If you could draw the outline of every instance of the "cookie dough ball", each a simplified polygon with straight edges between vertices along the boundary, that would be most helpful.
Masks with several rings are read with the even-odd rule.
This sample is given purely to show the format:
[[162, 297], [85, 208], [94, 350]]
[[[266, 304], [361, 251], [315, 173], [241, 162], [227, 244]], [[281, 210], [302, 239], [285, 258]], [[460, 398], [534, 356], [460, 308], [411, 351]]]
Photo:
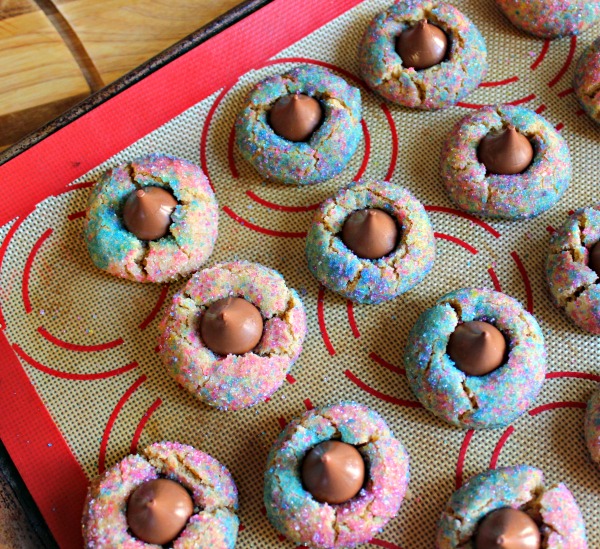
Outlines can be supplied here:
[[585, 434], [586, 442], [592, 461], [600, 467], [600, 385], [598, 385], [592, 394], [588, 403], [585, 418]]
[[473, 23], [457, 9], [443, 2], [411, 0], [394, 4], [371, 21], [364, 34], [359, 47], [359, 61], [360, 73], [370, 88], [388, 100], [404, 106], [428, 110], [444, 108], [455, 104], [477, 87], [487, 72], [486, 46], [482, 36]]
[[[587, 549], [587, 544], [583, 517], [572, 494], [563, 483], [545, 487], [543, 471], [524, 465], [489, 470], [474, 476], [452, 495], [441, 516], [436, 537], [436, 549], [478, 549], [489, 545], [477, 545], [486, 521], [491, 514], [503, 509], [510, 509], [518, 511], [516, 520], [522, 520], [520, 527], [528, 533], [530, 539], [535, 536], [535, 528], [527, 518], [531, 518], [539, 530], [542, 542], [541, 547], [548, 549]], [[518, 518], [521, 513], [528, 516]], [[521, 524], [529, 523], [526, 527]]]
[[563, 310], [574, 323], [585, 331], [600, 335], [600, 263], [597, 259], [600, 248], [600, 205], [581, 209], [573, 213], [556, 233], [551, 237], [546, 265], [546, 275], [551, 297], [556, 306]]
[[578, 34], [597, 22], [600, 17], [600, 3], [596, 0], [591, 1], [585, 0], [495, 0], [496, 4], [513, 25], [535, 36], [542, 38], [554, 38], [574, 34]]
[[[268, 518], [276, 529], [296, 544], [305, 544], [310, 547], [327, 549], [348, 547], [367, 542], [396, 515], [405, 494], [409, 477], [409, 457], [402, 444], [395, 438], [385, 422], [375, 411], [354, 402], [345, 402], [311, 410], [289, 423], [279, 436], [269, 454], [265, 472], [264, 500]], [[322, 492], [313, 489], [320, 482], [305, 483], [302, 479], [302, 472], [309, 468], [308, 474], [317, 475], [330, 474], [329, 479], [339, 486], [340, 482], [354, 486], [350, 492], [343, 489], [345, 499], [356, 489], [356, 460], [353, 449], [358, 452], [364, 462], [364, 479], [357, 494], [344, 501], [332, 503], [323, 500], [332, 497], [330, 484], [324, 498]], [[325, 465], [321, 460], [321, 468], [312, 463], [305, 464], [315, 451], [321, 452], [322, 445], [332, 441], [351, 448], [342, 449], [343, 456], [330, 452]], [[331, 472], [332, 461], [337, 469], [335, 481]], [[329, 471], [322, 471], [328, 465]]]
[[310, 184], [325, 181], [332, 178], [342, 171], [355, 152], [362, 136], [361, 120], [362, 114], [360, 91], [326, 69], [317, 66], [301, 65], [284, 74], [269, 77], [257, 84], [246, 99], [244, 105], [235, 122], [236, 143], [243, 157], [265, 178], [289, 184]]
[[360, 181], [351, 184], [341, 190], [334, 196], [324, 201], [316, 212], [306, 240], [306, 252], [309, 269], [318, 281], [331, 290], [359, 303], [377, 303], [394, 298], [410, 289], [423, 280], [432, 267], [435, 256], [435, 240], [428, 216], [420, 202], [406, 189], [387, 182]]
[[[551, 208], [560, 198], [565, 191], [571, 179], [572, 170], [569, 150], [566, 141], [544, 118], [529, 109], [502, 105], [486, 107], [468, 115], [458, 122], [444, 143], [441, 155], [441, 176], [450, 198], [456, 205], [465, 211], [493, 218], [514, 220], [533, 217]], [[528, 166], [520, 173], [498, 173], [497, 164], [484, 164], [486, 154], [484, 141], [491, 136], [506, 134], [510, 127], [514, 128], [515, 138], [527, 138], [533, 150], [533, 158]], [[507, 156], [515, 153], [510, 144], [515, 140], [505, 138], [495, 145], [495, 153]]]
[[[155, 548], [161, 543], [167, 544], [174, 549], [185, 549], [191, 547], [199, 549], [231, 549], [235, 546], [239, 524], [236, 514], [238, 503], [236, 486], [228, 470], [214, 458], [190, 446], [171, 442], [160, 442], [149, 446], [138, 455], [129, 455], [91, 483], [85, 503], [82, 523], [85, 546], [100, 549], [126, 548], [130, 549]], [[167, 536], [173, 536], [172, 506], [185, 508], [185, 513], [175, 527], [174, 536], [167, 541], [153, 537], [158, 530], [159, 536], [171, 529]], [[164, 491], [156, 488], [156, 482], [174, 486]], [[150, 509], [143, 501], [155, 502]]]
[[[258, 264], [240, 261], [218, 265], [195, 274], [181, 291], [175, 294], [173, 301], [160, 325], [159, 351], [166, 369], [180, 384], [205, 403], [226, 410], [237, 410], [251, 406], [268, 397], [280, 387], [292, 365], [299, 356], [306, 333], [306, 317], [303, 305], [296, 291], [288, 288], [282, 276], [276, 271]], [[245, 301], [242, 313], [229, 307], [223, 307], [223, 301], [229, 298], [239, 298]], [[215, 332], [224, 327], [227, 333], [215, 337]], [[261, 319], [256, 320], [256, 309]], [[209, 314], [215, 318], [206, 319]]]
[[102, 174], [91, 191], [84, 223], [84, 236], [92, 261], [97, 267], [117, 276], [140, 282], [167, 282], [198, 270], [211, 254], [217, 237], [218, 221], [218, 205], [207, 178], [199, 167], [185, 160], [162, 154], [153, 154], [116, 167]]
[[598, 38], [588, 47], [584, 50], [577, 63], [574, 75], [574, 87], [577, 98], [585, 111], [595, 122], [600, 123], [600, 96], [598, 93], [598, 88], [600, 84], [600, 38]]
[[[445, 295], [421, 315], [409, 334], [404, 357], [408, 381], [414, 393], [425, 408], [450, 423], [459, 427], [477, 429], [506, 427], [529, 408], [541, 390], [546, 370], [546, 354], [543, 335], [537, 321], [514, 299], [504, 294], [486, 289], [461, 289]], [[470, 370], [460, 363], [460, 355], [453, 351], [450, 341], [465, 324], [481, 321], [491, 325], [503, 335], [506, 342], [506, 351], [501, 353], [500, 365], [486, 372]], [[478, 341], [467, 342], [472, 346], [469, 351], [474, 355], [477, 351]]]

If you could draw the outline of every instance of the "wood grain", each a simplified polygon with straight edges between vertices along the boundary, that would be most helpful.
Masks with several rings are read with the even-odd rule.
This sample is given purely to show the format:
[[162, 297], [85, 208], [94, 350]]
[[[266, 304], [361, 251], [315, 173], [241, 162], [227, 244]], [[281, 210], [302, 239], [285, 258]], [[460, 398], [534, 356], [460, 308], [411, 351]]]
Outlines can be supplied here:
[[76, 62], [60, 36], [43, 12], [38, 10], [0, 20], [0, 57], [3, 61], [0, 65], [0, 116], [75, 96], [89, 93], [89, 88]]
[[181, 0], [177, 2], [170, 0], [156, 0], [149, 2], [142, 0], [107, 0], [101, 3], [101, 10], [98, 3], [87, 0], [67, 1], [57, 0], [57, 5], [81, 40], [106, 84], [111, 82], [198, 28], [239, 3], [240, 0], [209, 1], [203, 0]]

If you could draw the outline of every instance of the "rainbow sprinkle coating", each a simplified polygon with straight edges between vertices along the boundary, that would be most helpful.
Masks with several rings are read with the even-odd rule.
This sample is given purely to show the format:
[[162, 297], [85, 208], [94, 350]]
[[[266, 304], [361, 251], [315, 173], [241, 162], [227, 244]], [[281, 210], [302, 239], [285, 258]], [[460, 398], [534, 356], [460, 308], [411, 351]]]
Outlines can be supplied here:
[[[385, 422], [376, 412], [355, 402], [346, 402], [308, 411], [289, 423], [279, 436], [269, 454], [265, 474], [264, 500], [268, 518], [276, 529], [293, 542], [315, 548], [332, 548], [351, 547], [368, 541], [396, 515], [405, 494], [409, 478], [409, 457], [402, 444], [395, 438]], [[303, 487], [299, 472], [302, 459], [310, 449], [320, 443], [332, 439], [339, 439], [358, 448], [365, 460], [368, 473], [367, 482], [357, 496], [347, 502], [335, 505], [317, 502]]]
[[[289, 184], [309, 184], [321, 182], [332, 178], [342, 171], [356, 150], [362, 136], [360, 91], [326, 69], [317, 66], [301, 65], [282, 75], [272, 76], [258, 83], [251, 92], [235, 122], [236, 142], [241, 154], [263, 177]], [[284, 95], [302, 93], [319, 100], [324, 112], [324, 120], [307, 142], [291, 142], [275, 134], [268, 122], [268, 112], [275, 102]]]
[[[435, 241], [429, 218], [422, 205], [407, 189], [387, 182], [359, 181], [348, 185], [332, 197], [324, 201], [316, 212], [306, 240], [306, 252], [309, 269], [318, 281], [331, 290], [355, 302], [376, 304], [395, 297], [407, 291], [423, 280], [432, 267], [435, 256]], [[375, 260], [359, 258], [347, 247], [339, 236], [346, 218], [354, 211], [366, 208], [378, 208], [392, 215], [402, 229], [400, 240], [395, 250], [388, 256]]]
[[572, 494], [563, 483], [545, 488], [543, 472], [536, 468], [523, 465], [488, 470], [471, 478], [452, 495], [441, 516], [438, 527], [435, 549], [475, 549], [473, 538], [479, 522], [489, 513], [500, 508], [509, 507], [526, 512], [538, 523], [542, 536], [542, 546], [546, 549], [587, 549], [587, 544], [583, 517]]
[[600, 384], [597, 385], [588, 402], [585, 418], [585, 433], [586, 443], [592, 459], [600, 468]]
[[[405, 351], [405, 363], [408, 381], [413, 391], [422, 404], [434, 414], [456, 426], [475, 429], [506, 427], [528, 409], [540, 391], [545, 377], [546, 367], [546, 354], [543, 335], [535, 318], [525, 310], [517, 300], [502, 293], [484, 289], [461, 289], [449, 293], [438, 300], [434, 306], [421, 314], [409, 335]], [[456, 367], [446, 350], [449, 338], [459, 323], [474, 320], [484, 320], [494, 325], [507, 337], [509, 353], [507, 362], [485, 376], [469, 376]]]
[[598, 38], [588, 47], [584, 50], [577, 63], [575, 70], [573, 83], [576, 95], [580, 103], [590, 118], [600, 124], [600, 96], [598, 93], [598, 85], [600, 82], [600, 38]]
[[542, 38], [554, 38], [574, 34], [578, 34], [597, 22], [600, 17], [600, 5], [597, 1], [581, 0], [495, 0], [496, 4], [513, 25], [535, 36]]
[[[220, 264], [197, 273], [190, 279], [183, 290], [175, 294], [173, 301], [160, 325], [159, 351], [167, 371], [183, 386], [195, 396], [206, 403], [224, 410], [237, 410], [251, 406], [273, 394], [281, 385], [292, 365], [300, 354], [307, 329], [305, 311], [299, 296], [294, 290], [288, 289], [282, 276], [276, 271], [258, 264], [240, 261], [226, 264]], [[205, 346], [200, 336], [199, 324], [203, 312], [215, 301], [230, 296], [245, 298], [259, 309], [264, 321], [263, 336], [254, 350], [243, 355], [217, 355]]]
[[[197, 270], [208, 258], [212, 252], [218, 231], [218, 206], [208, 180], [200, 168], [191, 162], [163, 154], [153, 154], [116, 167], [104, 173], [91, 190], [84, 225], [85, 240], [92, 260], [97, 267], [117, 276], [140, 282], [163, 282], [187, 275]], [[146, 186], [163, 187], [171, 192], [179, 202], [171, 217], [172, 221], [168, 234], [156, 241], [142, 241], [126, 229], [121, 218], [121, 211], [128, 196], [137, 189]]]
[[135, 538], [129, 531], [126, 514], [127, 501], [132, 492], [143, 483], [161, 477], [177, 481], [191, 493], [194, 505], [194, 513], [179, 536], [172, 543], [173, 549], [232, 549], [235, 545], [240, 521], [235, 513], [238, 506], [237, 488], [228, 470], [214, 458], [190, 446], [172, 442], [159, 442], [148, 447], [139, 455], [129, 455], [92, 482], [89, 488], [83, 514], [82, 524], [85, 547], [91, 549], [140, 549], [158, 547]]
[[[572, 170], [569, 150], [566, 142], [550, 123], [533, 111], [525, 108], [502, 105], [485, 107], [465, 117], [458, 122], [444, 143], [441, 158], [441, 176], [450, 198], [455, 204], [465, 211], [499, 219], [522, 219], [536, 216], [552, 207], [564, 193], [571, 179]], [[531, 164], [522, 174], [508, 175], [488, 174], [484, 165], [478, 161], [477, 151], [480, 141], [491, 131], [499, 131], [511, 124], [521, 133], [530, 138], [535, 154]]]
[[598, 276], [588, 265], [589, 249], [600, 240], [600, 205], [578, 210], [572, 214], [558, 231], [550, 238], [549, 253], [546, 262], [546, 278], [549, 285], [550, 294], [555, 305], [564, 310], [567, 315], [577, 326], [590, 333], [600, 334], [600, 285], [596, 284]]
[[[453, 6], [440, 2], [407, 0], [393, 5], [373, 19], [364, 33], [359, 48], [359, 63], [361, 76], [372, 89], [386, 99], [404, 106], [428, 110], [444, 108], [455, 104], [477, 87], [487, 72], [487, 52], [484, 40], [479, 31], [469, 19]], [[447, 60], [424, 70], [403, 67], [401, 59], [395, 49], [396, 36], [422, 19], [426, 19], [443, 30], [449, 38], [450, 50]]]

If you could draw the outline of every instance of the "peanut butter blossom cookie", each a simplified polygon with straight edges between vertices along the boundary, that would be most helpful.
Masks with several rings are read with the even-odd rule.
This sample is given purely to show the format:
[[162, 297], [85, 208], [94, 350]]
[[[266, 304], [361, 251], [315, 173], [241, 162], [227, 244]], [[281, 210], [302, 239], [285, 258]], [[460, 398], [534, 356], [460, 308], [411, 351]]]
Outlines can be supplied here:
[[598, 93], [600, 84], [600, 38], [598, 38], [584, 51], [579, 59], [575, 69], [574, 78], [574, 87], [576, 95], [584, 110], [595, 122], [600, 123], [600, 94]]
[[509, 219], [521, 219], [536, 216], [553, 206], [560, 198], [570, 182], [572, 172], [570, 154], [566, 141], [544, 118], [532, 111], [522, 107], [497, 106], [482, 108], [459, 121], [444, 143], [441, 159], [441, 177], [451, 200], [463, 210], [492, 218]]
[[572, 494], [563, 483], [545, 487], [543, 471], [524, 465], [487, 470], [473, 477], [454, 493], [447, 504], [439, 523], [435, 549], [489, 549], [493, 548], [530, 549], [587, 549], [587, 544], [583, 517]]
[[460, 289], [441, 297], [434, 306], [421, 314], [409, 335], [405, 352], [405, 363], [408, 381], [413, 391], [425, 408], [450, 423], [465, 428], [498, 428], [508, 425], [529, 408], [540, 391], [545, 377], [546, 357], [543, 335], [537, 322], [516, 300], [502, 293], [484, 289]]
[[591, 1], [587, 0], [495, 0], [496, 4], [513, 25], [535, 36], [542, 38], [553, 38], [580, 33], [600, 19], [600, 3], [596, 0]]
[[361, 75], [371, 88], [385, 98], [400, 105], [423, 109], [438, 109], [454, 105], [479, 85], [487, 71], [486, 48], [485, 43], [479, 31], [469, 19], [453, 6], [440, 2], [410, 0], [397, 3], [375, 17], [368, 26], [359, 46], [359, 63]]
[[292, 365], [300, 354], [306, 333], [306, 317], [303, 305], [297, 293], [287, 287], [283, 278], [277, 271], [258, 264], [242, 261], [218, 265], [195, 274], [182, 291], [175, 294], [173, 301], [160, 325], [159, 351], [167, 371], [183, 386], [198, 398], [206, 403], [224, 410], [237, 410], [251, 406], [268, 397], [279, 388]]
[[596, 386], [596, 387], [589, 400], [585, 417], [585, 435], [587, 447], [590, 453], [592, 459], [600, 468], [600, 384]]
[[431, 269], [435, 256], [435, 241], [429, 218], [422, 205], [408, 190], [387, 182], [360, 181], [349, 185], [321, 204], [315, 215], [306, 239], [306, 252], [309, 269], [318, 281], [331, 290], [359, 303], [379, 303], [393, 298], [405, 292], [420, 282]]
[[181, 549], [193, 547], [197, 549], [230, 549], [235, 546], [239, 524], [236, 512], [238, 505], [237, 490], [229, 471], [214, 458], [190, 446], [171, 442], [160, 442], [147, 447], [140, 455], [129, 455], [91, 483], [85, 504], [82, 523], [85, 547], [92, 549], [138, 549], [165, 546]]
[[342, 171], [356, 150], [362, 136], [361, 121], [362, 113], [360, 91], [326, 69], [317, 66], [301, 65], [284, 74], [272, 76], [258, 83], [250, 93], [235, 123], [236, 143], [242, 155], [263, 177], [290, 184], [308, 184], [321, 182], [332, 178]]
[[296, 544], [304, 544], [313, 548], [335, 548], [350, 547], [367, 542], [396, 515], [405, 494], [409, 476], [409, 457], [402, 444], [395, 438], [385, 422], [377, 413], [364, 406], [351, 401], [308, 411], [288, 424], [279, 436], [269, 454], [265, 474], [264, 500], [268, 518], [276, 529]]
[[185, 160], [161, 154], [153, 154], [110, 169], [100, 177], [91, 192], [84, 222], [85, 241], [92, 260], [97, 267], [117, 276], [140, 282], [163, 282], [187, 275], [197, 270], [211, 255], [217, 236], [218, 220], [218, 206], [208, 180], [199, 167]]
[[595, 334], [600, 334], [600, 287], [599, 283], [600, 273], [600, 205], [581, 209], [573, 213], [550, 240], [549, 253], [546, 263], [546, 276], [553, 302], [566, 313], [573, 322], [585, 331]]

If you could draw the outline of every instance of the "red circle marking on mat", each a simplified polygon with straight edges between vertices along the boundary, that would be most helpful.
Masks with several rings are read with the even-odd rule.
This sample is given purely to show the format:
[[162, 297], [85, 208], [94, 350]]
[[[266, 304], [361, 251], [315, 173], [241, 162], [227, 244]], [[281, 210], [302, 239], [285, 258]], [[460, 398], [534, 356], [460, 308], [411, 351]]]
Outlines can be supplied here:
[[571, 94], [575, 91], [573, 87], [572, 87], [558, 93], [557, 96], [561, 98], [565, 97]]
[[373, 361], [396, 374], [402, 375], [406, 375], [405, 369], [401, 368], [386, 361], [374, 352], [370, 352], [368, 356]]
[[290, 374], [286, 374], [286, 381], [291, 384], [292, 384], [296, 383], [296, 379]]
[[545, 411], [563, 408], [575, 408], [586, 409], [587, 405], [586, 403], [577, 401], [561, 401], [559, 402], [555, 402], [544, 405], [539, 406], [533, 409], [528, 412], [531, 416], [534, 416]]
[[234, 179], [236, 179], [239, 177], [239, 173], [237, 170], [235, 163], [234, 151], [235, 133], [235, 120], [231, 129], [228, 141], [228, 161], [230, 169], [231, 174]]
[[[1, 270], [4, 257], [10, 241], [16, 232], [18, 228], [23, 222], [27, 216], [20, 218], [16, 218], [3, 240], [0, 246], [0, 272]], [[6, 322], [4, 316], [2, 312], [2, 308], [0, 306], [0, 330], [4, 330], [6, 327]]]
[[509, 426], [503, 433], [497, 443], [494, 449], [490, 460], [489, 469], [495, 469], [502, 449], [509, 437], [513, 434], [514, 430], [514, 426]]
[[577, 43], [577, 39], [576, 35], [571, 36], [569, 52], [568, 53], [565, 62], [554, 78], [548, 83], [548, 87], [552, 87], [558, 83], [562, 78], [569, 68], [572, 62], [575, 52]]
[[37, 328], [38, 332], [43, 338], [59, 347], [72, 351], [85, 352], [97, 352], [107, 350], [123, 344], [124, 340], [121, 338], [105, 343], [94, 345], [85, 345], [69, 343], [56, 337], [50, 333], [42, 326]]
[[318, 322], [323, 341], [330, 355], [333, 356], [336, 354], [335, 350], [329, 338], [326, 326], [324, 314], [324, 302], [325, 288], [322, 286], [320, 286], [318, 295], [317, 304], [317, 310]]
[[215, 112], [220, 103], [229, 90], [230, 90], [232, 86], [231, 84], [225, 86], [212, 105], [209, 110], [202, 129], [200, 143], [200, 154], [201, 168], [208, 179], [212, 190], [215, 191], [214, 186], [210, 178], [208, 168], [206, 156], [206, 149], [209, 127]]
[[356, 338], [360, 338], [360, 333], [357, 325], [355, 320], [354, 313], [353, 302], [348, 299], [346, 308], [347, 312], [348, 322], [354, 337]]
[[514, 251], [510, 254], [516, 265], [522, 279], [524, 283], [527, 301], [527, 305], [526, 309], [529, 313], [533, 314], [533, 296], [531, 286], [527, 272], [517, 252]]
[[478, 87], [495, 87], [507, 85], [515, 82], [519, 81], [519, 77], [518, 76], [515, 76], [499, 81], [492, 81], [484, 82], [480, 83]]
[[[532, 93], [529, 95], [522, 98], [507, 102], [503, 103], [505, 105], [515, 106], [529, 102], [536, 98], [536, 95]], [[456, 106], [473, 109], [479, 109], [488, 106], [492, 106], [489, 104], [477, 104], [473, 103], [457, 102]]]
[[84, 218], [86, 214], [86, 210], [82, 210], [69, 214], [67, 217], [68, 220], [71, 221], [82, 218]]
[[136, 368], [139, 365], [135, 361], [113, 370], [89, 374], [82, 374], [62, 372], [51, 368], [40, 363], [28, 355], [17, 343], [12, 344], [12, 348], [16, 354], [31, 366], [38, 370], [55, 377], [65, 379], [87, 381], [110, 378], [127, 372]]
[[474, 429], [469, 429], [466, 433], [460, 448], [458, 457], [457, 462], [455, 476], [455, 489], [459, 489], [463, 483], [463, 475], [464, 463], [469, 445], [474, 434]]
[[108, 441], [110, 434], [118, 415], [128, 400], [147, 378], [146, 374], [143, 374], [131, 385], [119, 400], [109, 418], [103, 433], [99, 451], [98, 466], [98, 473], [101, 474], [105, 471], [105, 460]]
[[161, 292], [154, 307], [147, 317], [140, 323], [139, 328], [142, 331], [146, 329], [147, 327], [157, 315], [164, 303], [168, 294], [170, 286], [169, 284], [164, 284]]
[[94, 186], [96, 182], [92, 181], [93, 182], [88, 182], [67, 186], [68, 187], [64, 190], [55, 195], [53, 195], [57, 197], [75, 190], [90, 188]]
[[136, 454], [139, 441], [143, 430], [152, 415], [156, 410], [162, 403], [161, 398], [157, 398], [154, 402], [146, 411], [140, 420], [133, 436], [130, 448], [130, 454]]
[[590, 373], [580, 372], [572, 372], [560, 371], [558, 372], [552, 372], [545, 375], [546, 379], [563, 378], [575, 378], [591, 380], [591, 381], [600, 382], [600, 375]]
[[488, 272], [492, 280], [493, 285], [495, 290], [499, 292], [501, 292], [502, 291], [500, 283], [498, 278], [493, 268], [491, 266], [488, 270]]
[[271, 236], [287, 238], [304, 238], [307, 236], [307, 232], [295, 232], [279, 231], [265, 228], [254, 224], [246, 220], [234, 212], [228, 206], [223, 206], [222, 209], [226, 214], [243, 226], [260, 233]]
[[530, 68], [531, 70], [535, 70], [541, 63], [544, 59], [548, 51], [550, 44], [550, 39], [546, 39], [543, 44], [540, 53], [536, 59], [532, 64]]
[[363, 131], [365, 145], [364, 146], [365, 150], [362, 163], [356, 175], [353, 179], [353, 181], [357, 181], [363, 176], [368, 164], [370, 155], [370, 134], [367, 125], [363, 117], [361, 120], [361, 124]]
[[497, 239], [502, 234], [487, 223], [470, 214], [457, 209], [447, 207], [439, 206], [425, 205], [424, 208], [427, 212], [438, 212], [451, 214], [460, 217], [464, 218], [474, 223], [483, 228]]
[[379, 399], [392, 404], [413, 408], [422, 408], [421, 402], [399, 399], [381, 392], [371, 387], [361, 380], [348, 369], [343, 372], [348, 379], [360, 388], [369, 394]]
[[389, 168], [384, 179], [386, 181], [390, 180], [395, 170], [397, 160], [398, 152], [398, 138], [397, 129], [393, 118], [390, 111], [385, 103], [381, 103], [380, 106], [384, 113], [389, 126], [391, 135], [392, 143], [392, 148]]
[[45, 231], [38, 239], [32, 248], [27, 259], [23, 270], [22, 279], [22, 299], [24, 304], [25, 312], [29, 314], [32, 310], [29, 294], [29, 282], [32, 266], [36, 255], [46, 240], [50, 237], [53, 232], [52, 228]]
[[273, 210], [279, 211], [290, 212], [302, 212], [313, 211], [319, 208], [320, 203], [313, 204], [306, 206], [286, 206], [274, 203], [266, 200], [260, 197], [250, 190], [247, 190], [245, 194], [252, 200], [256, 202], [261, 205]]
[[398, 545], [384, 540], [381, 540], [377, 538], [373, 538], [368, 542], [369, 544], [384, 548], [385, 549], [400, 549], [402, 548]]
[[444, 233], [434, 232], [434, 237], [442, 239], [447, 240], [461, 246], [473, 254], [477, 254], [478, 253], [477, 249], [476, 249], [464, 241], [460, 239], [450, 235]]

